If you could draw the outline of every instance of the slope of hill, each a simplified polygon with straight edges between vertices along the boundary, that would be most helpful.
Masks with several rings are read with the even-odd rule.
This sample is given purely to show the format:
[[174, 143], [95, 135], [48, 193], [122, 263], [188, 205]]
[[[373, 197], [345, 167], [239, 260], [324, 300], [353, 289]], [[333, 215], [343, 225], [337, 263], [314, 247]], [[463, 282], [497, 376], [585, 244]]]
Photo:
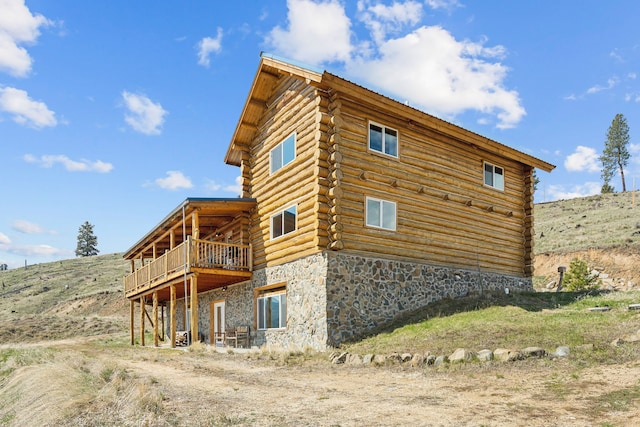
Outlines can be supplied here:
[[33, 341], [43, 339], [60, 339], [80, 335], [94, 335], [123, 329], [128, 308], [128, 304], [122, 293], [122, 277], [129, 272], [129, 262], [124, 260], [120, 253], [98, 256], [72, 259], [41, 264], [0, 272], [0, 280], [2, 284], [0, 291], [0, 342], [12, 342], [19, 337], [19, 341]]
[[534, 209], [535, 221], [535, 284], [541, 289], [558, 278], [558, 267], [563, 266], [568, 267], [572, 259], [577, 258], [586, 262], [589, 267], [600, 272], [606, 288], [622, 290], [629, 289], [636, 289], [640, 287], [640, 272], [637, 268], [640, 263], [640, 192], [606, 194], [547, 203], [536, 204]]

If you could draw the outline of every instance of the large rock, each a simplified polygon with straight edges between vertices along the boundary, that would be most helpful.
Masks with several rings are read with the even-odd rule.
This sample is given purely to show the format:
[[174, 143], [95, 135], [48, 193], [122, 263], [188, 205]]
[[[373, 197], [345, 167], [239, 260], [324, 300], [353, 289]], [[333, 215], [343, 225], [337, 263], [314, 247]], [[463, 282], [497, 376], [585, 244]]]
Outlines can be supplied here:
[[483, 349], [478, 352], [476, 356], [479, 361], [489, 361], [493, 360], [493, 353], [492, 351], [487, 349]]
[[565, 346], [561, 346], [557, 347], [556, 351], [548, 355], [552, 358], [557, 358], [566, 357], [568, 356], [570, 352], [569, 347]]
[[467, 362], [472, 361], [474, 357], [474, 353], [466, 349], [462, 348], [457, 348], [448, 358], [451, 363], [456, 363]]
[[520, 350], [520, 352], [525, 358], [534, 357], [542, 358], [542, 357], [546, 356], [546, 352], [543, 348], [539, 347], [527, 347], [524, 349]]
[[511, 349], [507, 349], [499, 348], [494, 351], [494, 359], [498, 361], [515, 361], [523, 358], [518, 350]]

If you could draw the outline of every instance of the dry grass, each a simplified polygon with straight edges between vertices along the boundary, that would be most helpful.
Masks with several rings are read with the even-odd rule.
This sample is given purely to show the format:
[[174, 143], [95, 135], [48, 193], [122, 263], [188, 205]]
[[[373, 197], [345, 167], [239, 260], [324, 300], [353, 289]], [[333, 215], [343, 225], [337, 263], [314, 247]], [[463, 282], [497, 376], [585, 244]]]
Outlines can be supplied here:
[[537, 204], [534, 209], [535, 223], [535, 250], [537, 254], [552, 252], [570, 252], [595, 248], [603, 248], [631, 246], [640, 246], [640, 192], [628, 192], [626, 193], [615, 193]]

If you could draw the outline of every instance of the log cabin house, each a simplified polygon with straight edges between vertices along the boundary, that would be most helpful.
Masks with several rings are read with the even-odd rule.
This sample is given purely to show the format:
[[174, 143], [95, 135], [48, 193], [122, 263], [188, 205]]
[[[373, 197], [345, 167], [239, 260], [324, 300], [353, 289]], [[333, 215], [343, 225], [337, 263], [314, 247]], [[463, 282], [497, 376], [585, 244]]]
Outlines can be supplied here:
[[251, 345], [324, 349], [355, 338], [405, 313], [444, 298], [453, 298], [484, 291], [532, 290], [533, 256], [533, 168], [551, 172], [553, 165], [393, 100], [330, 73], [314, 70], [263, 54], [224, 160], [227, 164], [237, 166], [242, 179], [242, 195], [233, 199], [188, 198], [123, 255], [132, 263], [132, 273], [124, 278], [125, 295], [130, 301], [131, 344], [135, 343], [135, 322], [140, 332], [139, 339], [143, 346], [146, 319], [153, 326], [155, 346], [167, 331], [172, 347], [176, 342], [176, 331], [189, 331], [191, 338], [222, 345], [231, 328], [249, 325]]

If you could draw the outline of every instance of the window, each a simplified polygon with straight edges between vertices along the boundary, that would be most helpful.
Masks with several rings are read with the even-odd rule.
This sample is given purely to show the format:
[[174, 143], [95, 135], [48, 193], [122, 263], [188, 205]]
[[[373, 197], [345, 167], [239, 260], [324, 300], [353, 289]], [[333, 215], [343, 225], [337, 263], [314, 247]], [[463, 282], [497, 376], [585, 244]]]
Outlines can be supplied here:
[[270, 174], [274, 173], [291, 162], [295, 159], [295, 155], [296, 133], [294, 132], [270, 151]]
[[270, 290], [260, 294], [257, 299], [257, 326], [259, 330], [272, 329], [280, 329], [286, 327], [286, 288], [280, 288], [278, 289]]
[[297, 207], [294, 205], [275, 215], [271, 217], [271, 238], [273, 239], [294, 231], [296, 230], [297, 222]]
[[484, 165], [484, 184], [499, 190], [504, 190], [504, 172], [503, 168], [486, 163]]
[[396, 230], [396, 203], [373, 198], [367, 197], [366, 200], [366, 226], [381, 228], [394, 231]]
[[373, 123], [369, 123], [369, 149], [375, 151], [395, 157], [398, 157], [398, 133], [396, 130], [380, 125]]

